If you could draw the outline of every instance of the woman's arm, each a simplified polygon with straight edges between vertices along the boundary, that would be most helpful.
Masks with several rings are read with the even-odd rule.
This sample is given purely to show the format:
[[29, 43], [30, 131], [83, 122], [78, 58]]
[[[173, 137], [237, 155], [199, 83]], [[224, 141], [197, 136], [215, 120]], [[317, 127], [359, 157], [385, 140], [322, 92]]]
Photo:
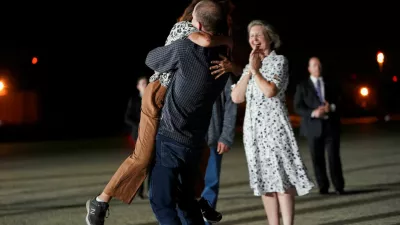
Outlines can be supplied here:
[[195, 33], [191, 33], [188, 37], [191, 41], [203, 47], [210, 47], [223, 46], [225, 45], [232, 49], [233, 43], [232, 38], [225, 36], [212, 36], [204, 32], [193, 32]]
[[248, 83], [251, 77], [251, 73], [250, 71], [246, 71], [242, 76], [238, 83], [236, 84], [232, 90], [231, 97], [232, 101], [237, 104], [243, 103], [245, 100], [246, 88], [247, 90]]
[[270, 98], [276, 96], [281, 88], [285, 88], [284, 86], [287, 79], [288, 73], [288, 63], [286, 58], [282, 56], [276, 59], [280, 62], [276, 64], [274, 68], [274, 76], [270, 81], [264, 78], [260, 72], [261, 64], [262, 63], [257, 60], [252, 60], [253, 63], [251, 67], [251, 71], [257, 85], [266, 97]]
[[263, 77], [259, 70], [255, 71], [254, 72], [254, 78], [257, 85], [266, 97], [269, 98], [276, 96], [278, 92], [278, 89], [274, 82], [268, 81]]
[[[259, 49], [257, 48], [252, 51], [250, 55], [249, 62], [250, 71], [254, 78], [257, 85], [266, 97], [270, 98], [276, 95], [278, 91], [277, 86], [272, 82], [268, 81], [264, 78], [263, 77], [260, 71], [261, 65], [262, 67], [262, 62], [261, 57], [258, 51]], [[274, 78], [279, 80], [279, 77]]]
[[261, 67], [261, 61], [258, 50], [259, 51], [258, 47], [257, 47], [251, 51], [249, 59], [249, 63], [244, 70], [243, 74], [236, 86], [232, 89], [232, 92], [231, 97], [233, 102], [239, 104], [245, 101], [245, 96], [248, 84], [249, 81], [255, 69], [259, 70]]

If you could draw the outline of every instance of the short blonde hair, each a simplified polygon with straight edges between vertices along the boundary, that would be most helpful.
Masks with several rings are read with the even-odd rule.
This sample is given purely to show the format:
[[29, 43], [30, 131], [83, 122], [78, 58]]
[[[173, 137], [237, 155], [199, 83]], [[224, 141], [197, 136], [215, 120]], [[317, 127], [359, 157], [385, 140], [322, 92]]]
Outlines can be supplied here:
[[264, 21], [260, 20], [254, 20], [250, 22], [248, 26], [248, 34], [250, 34], [250, 31], [253, 26], [262, 26], [264, 29], [264, 35], [267, 39], [268, 38], [272, 45], [271, 44], [272, 49], [279, 49], [279, 48], [281, 45], [281, 41], [279, 36], [273, 27], [269, 24]]

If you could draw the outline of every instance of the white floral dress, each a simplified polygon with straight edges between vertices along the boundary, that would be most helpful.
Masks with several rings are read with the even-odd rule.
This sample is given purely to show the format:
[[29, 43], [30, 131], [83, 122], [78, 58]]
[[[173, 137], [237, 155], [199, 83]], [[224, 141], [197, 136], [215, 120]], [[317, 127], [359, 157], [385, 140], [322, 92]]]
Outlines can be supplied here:
[[[297, 195], [305, 195], [312, 189], [314, 185], [311, 180], [301, 158], [298, 147], [289, 119], [285, 99], [285, 93], [288, 83], [288, 63], [286, 58], [281, 55], [277, 55], [273, 50], [263, 61], [260, 71], [264, 78], [275, 83], [279, 90], [279, 92], [275, 97], [267, 98], [258, 87], [254, 79], [250, 78], [246, 92], [246, 108], [243, 131], [244, 133], [244, 144], [248, 165], [250, 180], [250, 187], [254, 190], [254, 195], [258, 196], [274, 192], [282, 193], [293, 187], [297, 190]], [[248, 76], [249, 65], [247, 65], [239, 82], [242, 81], [243, 76]]]
[[[165, 46], [169, 45], [173, 42], [177, 40], [184, 39], [188, 38], [189, 35], [195, 32], [198, 32], [198, 29], [194, 27], [190, 21], [183, 21], [176, 23], [171, 30], [169, 36], [168, 36], [166, 41]], [[150, 82], [155, 82], [153, 81], [159, 80], [162, 86], [168, 87], [171, 79], [172, 81], [173, 73], [167, 72], [169, 73], [160, 73], [155, 71], [155, 72], [150, 78]]]

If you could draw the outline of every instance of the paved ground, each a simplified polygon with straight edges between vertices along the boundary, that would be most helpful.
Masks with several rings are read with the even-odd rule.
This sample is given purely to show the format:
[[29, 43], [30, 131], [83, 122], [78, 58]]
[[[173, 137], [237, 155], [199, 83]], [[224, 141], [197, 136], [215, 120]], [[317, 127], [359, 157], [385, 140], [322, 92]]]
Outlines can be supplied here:
[[[118, 138], [67, 142], [57, 142], [0, 144], [0, 225], [80, 225], [84, 224], [85, 209], [84, 204], [86, 200], [100, 192], [116, 168], [128, 153], [123, 140]], [[297, 198], [296, 213], [296, 224], [313, 225], [355, 224], [388, 225], [400, 224], [400, 125], [394, 126], [367, 124], [345, 128], [342, 143], [342, 153], [347, 189], [353, 194], [346, 196], [330, 196], [324, 197], [317, 195], [315, 190], [310, 195]], [[223, 160], [222, 183], [219, 209], [225, 214], [221, 225], [256, 224], [266, 224], [266, 219], [260, 199], [252, 196], [248, 186], [247, 169], [240, 136], [235, 147]], [[147, 201], [139, 200], [128, 206], [113, 200], [110, 216], [106, 224], [115, 225], [147, 225], [156, 224]], [[303, 139], [299, 142], [304, 159], [312, 174], [309, 155]]]

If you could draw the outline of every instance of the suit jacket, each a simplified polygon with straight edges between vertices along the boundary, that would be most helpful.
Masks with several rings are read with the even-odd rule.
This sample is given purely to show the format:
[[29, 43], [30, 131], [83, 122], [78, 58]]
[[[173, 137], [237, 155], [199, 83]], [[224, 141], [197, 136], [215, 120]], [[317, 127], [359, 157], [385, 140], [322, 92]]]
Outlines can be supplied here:
[[138, 95], [137, 97], [133, 97], [129, 100], [127, 110], [125, 114], [125, 123], [129, 125], [131, 127], [132, 131], [132, 136], [133, 140], [136, 140], [138, 136], [138, 131], [140, 119], [141, 107], [141, 99]]
[[312, 113], [314, 109], [318, 108], [321, 104], [319, 99], [314, 85], [311, 79], [309, 78], [298, 85], [296, 91], [294, 99], [294, 109], [302, 118], [300, 130], [301, 134], [307, 137], [320, 137], [323, 133], [323, 122], [327, 122], [330, 126], [331, 132], [340, 132], [340, 118], [339, 113], [340, 107], [338, 106], [339, 102], [339, 94], [333, 86], [328, 83], [324, 81], [325, 95], [325, 100], [330, 104], [335, 104], [335, 110], [328, 113], [328, 119], [316, 118], [312, 118]]
[[227, 82], [224, 90], [217, 99], [214, 104], [213, 107], [212, 115], [206, 139], [209, 147], [214, 148], [218, 147], [218, 142], [222, 142], [228, 146], [231, 147], [234, 141], [235, 133], [236, 122], [237, 110], [237, 105], [232, 102], [231, 95], [232, 78], [230, 77]]

